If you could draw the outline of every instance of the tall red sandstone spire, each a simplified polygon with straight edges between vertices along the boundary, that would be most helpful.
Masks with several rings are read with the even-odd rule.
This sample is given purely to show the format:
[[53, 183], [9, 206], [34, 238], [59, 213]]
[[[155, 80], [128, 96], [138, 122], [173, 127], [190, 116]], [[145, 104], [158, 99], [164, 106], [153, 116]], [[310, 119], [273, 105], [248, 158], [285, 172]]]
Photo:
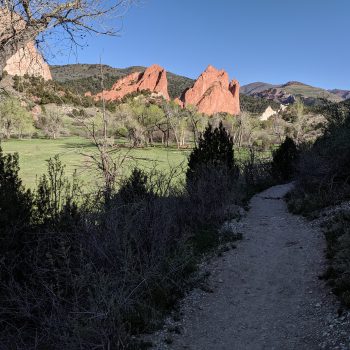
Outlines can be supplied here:
[[223, 70], [219, 70], [214, 67], [209, 65], [205, 71], [201, 74], [193, 86], [193, 87], [186, 91], [182, 97], [181, 100], [184, 107], [191, 105], [195, 106], [200, 113], [211, 115], [222, 112], [236, 115], [240, 113], [239, 91], [240, 86], [237, 80], [233, 80], [230, 84], [227, 72]]

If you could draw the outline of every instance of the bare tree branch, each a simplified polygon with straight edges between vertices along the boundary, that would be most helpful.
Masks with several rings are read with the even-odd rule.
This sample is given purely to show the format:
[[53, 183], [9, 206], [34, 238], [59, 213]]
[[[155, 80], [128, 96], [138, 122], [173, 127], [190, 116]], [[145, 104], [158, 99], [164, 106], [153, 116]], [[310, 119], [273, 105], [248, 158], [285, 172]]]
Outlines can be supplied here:
[[67, 33], [71, 40], [76, 44], [84, 33], [94, 33], [106, 35], [116, 35], [118, 31], [116, 24], [116, 20], [121, 18], [134, 0], [115, 0], [111, 1], [101, 0], [53, 0], [49, 1], [45, 0], [0, 0], [0, 15], [1, 19], [0, 28], [0, 74], [4, 68], [8, 59], [12, 57], [17, 51], [36, 39], [39, 34], [49, 33], [54, 34], [60, 28]]

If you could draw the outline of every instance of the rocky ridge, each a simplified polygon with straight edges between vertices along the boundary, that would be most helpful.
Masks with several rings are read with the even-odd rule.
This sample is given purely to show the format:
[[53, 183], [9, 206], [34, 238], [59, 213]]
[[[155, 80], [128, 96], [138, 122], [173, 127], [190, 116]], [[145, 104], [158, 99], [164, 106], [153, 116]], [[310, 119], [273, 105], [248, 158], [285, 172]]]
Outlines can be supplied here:
[[249, 84], [242, 87], [241, 92], [246, 95], [263, 98], [263, 99], [272, 100], [279, 103], [286, 104], [293, 103], [297, 98], [301, 98], [304, 103], [308, 105], [316, 105], [318, 99], [325, 99], [334, 102], [340, 102], [350, 97], [350, 92], [345, 90], [328, 90], [316, 87], [295, 81], [291, 81], [280, 85], [275, 85], [258, 82]]
[[[149, 67], [143, 72], [134, 72], [116, 81], [111, 90], [106, 90], [97, 94], [98, 95], [93, 96], [95, 100], [100, 100], [103, 98], [108, 101], [112, 101], [119, 100], [129, 94], [136, 92], [147, 91], [147, 90], [153, 93], [156, 93], [162, 96], [167, 100], [171, 99], [170, 98], [168, 92], [168, 86], [166, 73], [165, 69], [156, 64]], [[87, 93], [86, 95], [92, 95]]]
[[[200, 113], [211, 115], [218, 113], [228, 113], [234, 115], [240, 114], [239, 90], [240, 86], [237, 80], [229, 81], [228, 73], [223, 70], [219, 70], [209, 64], [206, 70], [202, 73], [192, 86], [183, 92], [181, 98], [176, 98], [175, 102], [182, 107], [195, 106]], [[134, 72], [122, 78], [117, 80], [110, 90], [106, 90], [93, 96], [94, 100], [100, 100], [103, 98], [108, 101], [114, 101], [119, 100], [127, 95], [135, 92], [148, 91], [159, 94], [167, 100], [170, 100], [168, 89], [168, 83], [165, 69], [157, 65], [153, 65], [142, 72]], [[92, 96], [90, 92], [86, 92], [86, 96]]]

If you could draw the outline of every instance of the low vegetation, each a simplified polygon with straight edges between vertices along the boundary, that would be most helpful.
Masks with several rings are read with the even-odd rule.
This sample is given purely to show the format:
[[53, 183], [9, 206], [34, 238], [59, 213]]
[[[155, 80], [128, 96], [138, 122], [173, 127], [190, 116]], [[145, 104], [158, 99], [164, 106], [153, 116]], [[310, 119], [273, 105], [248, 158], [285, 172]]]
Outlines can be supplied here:
[[328, 125], [323, 136], [319, 137], [313, 145], [305, 147], [301, 153], [297, 169], [298, 173], [296, 187], [288, 196], [288, 203], [290, 210], [296, 213], [305, 215], [311, 218], [321, 217], [327, 241], [327, 257], [329, 261], [329, 267], [324, 276], [332, 287], [335, 294], [339, 296], [342, 301], [346, 306], [350, 306], [350, 263], [349, 259], [350, 253], [350, 234], [349, 225], [350, 211], [348, 203], [350, 196], [350, 168], [349, 164], [350, 154], [350, 110], [348, 101], [338, 104], [328, 104], [322, 107], [327, 111], [328, 119]]
[[48, 173], [39, 178], [37, 188], [30, 191], [25, 189], [19, 176], [18, 156], [0, 154], [0, 225], [6, 229], [1, 231], [0, 342], [2, 348], [30, 349], [35, 348], [83, 348], [138, 349], [142, 346], [133, 335], [150, 331], [159, 326], [162, 318], [191, 285], [196, 267], [202, 256], [219, 245], [239, 238], [233, 234], [219, 230], [222, 223], [235, 217], [237, 205], [244, 205], [250, 193], [248, 179], [259, 179], [253, 173], [245, 174], [248, 167], [252, 173], [253, 167], [238, 166], [233, 159], [232, 139], [221, 124], [218, 129], [209, 127], [194, 149], [184, 185], [173, 187], [168, 175], [157, 174], [136, 169], [113, 190], [106, 193], [103, 187], [97, 194], [82, 194], [76, 175], [71, 182], [65, 177], [65, 167], [57, 157], [48, 161]]
[[[221, 245], [238, 238], [232, 233], [220, 230], [223, 223], [236, 217], [238, 208], [246, 205], [253, 194], [274, 184], [298, 178], [296, 190], [289, 196], [289, 206], [296, 212], [304, 213], [348, 198], [348, 121], [346, 104], [324, 104], [316, 111], [308, 108], [299, 100], [266, 121], [260, 121], [259, 114], [266, 108], [266, 101], [255, 98], [246, 98], [244, 111], [237, 117], [219, 113], [210, 118], [145, 93], [127, 97], [102, 109], [100, 104], [77, 94], [59, 84], [29, 77], [14, 80], [14, 87], [22, 100], [3, 95], [0, 102], [1, 138], [5, 140], [0, 157], [0, 226], [6, 228], [1, 234], [2, 245], [0, 303], [0, 346], [20, 349], [41, 348], [81, 348], [140, 349], [137, 334], [156, 330], [164, 316], [193, 284], [197, 265], [204, 255]], [[342, 225], [336, 234], [329, 236], [329, 255], [334, 258], [329, 274], [343, 299], [347, 298], [346, 284], [340, 282], [347, 270], [341, 258], [348, 249], [343, 239], [349, 233]], [[81, 183], [87, 173], [96, 181], [93, 187]], [[35, 106], [35, 121], [22, 125], [16, 122], [18, 115], [21, 122], [31, 120]], [[48, 167], [47, 174], [37, 177], [45, 163]], [[54, 153], [60, 153], [61, 157], [44, 162]], [[30, 183], [31, 191], [25, 190], [21, 176], [25, 183]], [[323, 114], [329, 114], [333, 117], [325, 122]], [[150, 160], [156, 160], [161, 166], [150, 165]], [[85, 170], [73, 171], [81, 163]], [[42, 155], [37, 157], [32, 147]], [[12, 153], [17, 150], [22, 159]], [[343, 215], [340, 221], [346, 223]]]
[[348, 159], [350, 155], [350, 108], [342, 104], [337, 105], [333, 104], [328, 106], [328, 126], [322, 136], [311, 146], [304, 146], [298, 166], [298, 185], [290, 201], [290, 207], [295, 213], [309, 214], [318, 209], [349, 199], [350, 193], [349, 181], [350, 171]]
[[243, 94], [240, 94], [240, 97], [241, 109], [245, 111], [253, 114], [257, 114], [261, 115], [269, 106], [277, 112], [280, 108], [280, 104], [272, 100], [269, 100], [265, 99], [255, 96], [251, 96]]

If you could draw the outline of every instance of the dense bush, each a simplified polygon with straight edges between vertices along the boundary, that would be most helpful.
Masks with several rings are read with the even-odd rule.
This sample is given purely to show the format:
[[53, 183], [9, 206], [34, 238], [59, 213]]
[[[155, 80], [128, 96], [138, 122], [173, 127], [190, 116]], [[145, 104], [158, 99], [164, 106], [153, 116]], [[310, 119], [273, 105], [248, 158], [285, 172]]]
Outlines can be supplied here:
[[[32, 194], [24, 190], [18, 177], [18, 157], [0, 155], [0, 164], [0, 213], [1, 227], [6, 227], [8, 234], [1, 230], [2, 249], [7, 258], [0, 260], [1, 273], [0, 296], [0, 347], [6, 349], [45, 349], [77, 348], [92, 349], [100, 348], [117, 349], [129, 349], [142, 346], [132, 344], [131, 335], [151, 331], [158, 326], [162, 316], [172, 308], [190, 285], [192, 275], [201, 256], [221, 243], [237, 237], [218, 232], [221, 223], [235, 215], [226, 208], [241, 202], [240, 193], [231, 174], [233, 163], [232, 143], [222, 126], [205, 134], [202, 141], [205, 158], [196, 155], [191, 158], [205, 160], [209, 166], [196, 173], [196, 185], [181, 190], [169, 188], [169, 178], [156, 179], [135, 168], [130, 178], [123, 181], [119, 191], [113, 194], [107, 204], [102, 196], [82, 196], [78, 191], [79, 185], [70, 185], [64, 174], [64, 167], [57, 158], [49, 161], [47, 174], [39, 179], [38, 189]], [[14, 228], [20, 228], [20, 245], [11, 245]], [[220, 145], [221, 156], [210, 152], [205, 145]]]
[[24, 136], [31, 136], [34, 132], [33, 120], [31, 114], [21, 105], [20, 101], [14, 98], [6, 98], [0, 102], [0, 135], [8, 139], [13, 136], [20, 138]]
[[32, 194], [24, 188], [18, 174], [19, 170], [18, 155], [4, 155], [0, 146], [0, 226], [1, 230], [0, 239], [0, 251], [2, 256], [4, 256], [20, 245], [24, 244], [25, 239], [23, 236], [30, 226], [31, 220], [33, 200]]
[[272, 163], [270, 159], [260, 158], [254, 149], [250, 149], [248, 158], [240, 162], [239, 166], [240, 170], [240, 187], [244, 189], [244, 201], [247, 202], [253, 195], [279, 183], [280, 179], [273, 177], [272, 172]]
[[272, 169], [272, 173], [274, 178], [278, 180], [285, 181], [292, 179], [295, 174], [295, 171], [299, 155], [298, 149], [293, 139], [287, 137], [283, 143], [273, 152]]
[[142, 170], [135, 168], [132, 172], [131, 176], [123, 182], [117, 194], [124, 203], [134, 203], [144, 199], [151, 194], [151, 190], [147, 188], [148, 178], [147, 174], [145, 174]]
[[268, 100], [263, 98], [252, 96], [241, 94], [240, 95], [241, 109], [246, 112], [248, 112], [254, 114], [259, 114], [261, 115], [269, 106], [277, 112], [280, 108], [280, 104], [272, 100]]
[[[332, 206], [350, 198], [350, 104], [346, 103], [334, 104], [325, 104], [321, 107], [328, 117], [328, 126], [323, 136], [319, 137], [313, 146], [305, 148], [301, 154], [298, 166], [298, 174], [295, 189], [288, 195], [288, 205], [291, 211], [314, 217], [320, 215], [320, 210], [328, 206]], [[324, 276], [332, 287], [334, 292], [346, 306], [350, 307], [350, 232], [349, 228], [350, 218], [348, 209], [327, 210], [321, 214], [325, 217], [324, 228], [327, 244], [327, 255], [329, 266]]]
[[202, 177], [202, 172], [209, 168], [216, 169], [224, 169], [228, 172], [234, 172], [234, 162], [233, 139], [226, 130], [220, 121], [219, 127], [214, 129], [210, 123], [200, 138], [197, 145], [190, 154], [188, 162], [187, 179], [187, 183], [190, 184], [197, 181], [195, 179]]
[[137, 349], [142, 348], [131, 335], [152, 331], [159, 326], [162, 318], [193, 283], [197, 264], [202, 256], [222, 244], [239, 238], [233, 234], [219, 230], [223, 222], [237, 216], [237, 205], [243, 205], [254, 190], [261, 189], [267, 182], [263, 164], [254, 164], [254, 159], [239, 168], [234, 161], [232, 140], [221, 123], [218, 128], [208, 126], [197, 147], [191, 153], [186, 185], [180, 188], [172, 188], [170, 178], [134, 169], [130, 177], [122, 181], [118, 190], [105, 201], [103, 189], [96, 194], [82, 195], [76, 180], [70, 183], [64, 173], [64, 167], [56, 156], [48, 162], [48, 173], [39, 178], [38, 187], [33, 193], [25, 191], [18, 177], [18, 156], [0, 156], [0, 224], [2, 229], [0, 233], [2, 258], [0, 262], [0, 349], [97, 349]]
[[289, 206], [295, 212], [308, 214], [314, 210], [333, 204], [345, 199], [350, 198], [350, 165], [349, 161], [350, 153], [350, 110], [345, 104], [333, 104], [328, 106], [328, 126], [323, 136], [319, 138], [312, 147], [307, 148], [302, 152], [298, 166], [298, 182], [295, 191], [290, 195]]
[[327, 243], [327, 257], [329, 260], [329, 266], [324, 276], [330, 286], [332, 287], [334, 294], [336, 294], [347, 307], [350, 307], [350, 229], [350, 214], [349, 210], [342, 210], [337, 212], [325, 221], [324, 227]]
[[42, 77], [38, 77], [25, 75], [24, 77], [14, 76], [13, 81], [13, 85], [14, 89], [20, 92], [24, 92], [38, 100], [41, 105], [52, 103], [59, 105], [66, 104], [71, 104], [75, 106], [79, 106], [88, 107], [94, 105], [94, 101], [90, 97], [82, 96], [80, 93], [78, 94], [72, 90], [69, 86], [63, 86], [58, 83], [54, 81], [45, 81]]

